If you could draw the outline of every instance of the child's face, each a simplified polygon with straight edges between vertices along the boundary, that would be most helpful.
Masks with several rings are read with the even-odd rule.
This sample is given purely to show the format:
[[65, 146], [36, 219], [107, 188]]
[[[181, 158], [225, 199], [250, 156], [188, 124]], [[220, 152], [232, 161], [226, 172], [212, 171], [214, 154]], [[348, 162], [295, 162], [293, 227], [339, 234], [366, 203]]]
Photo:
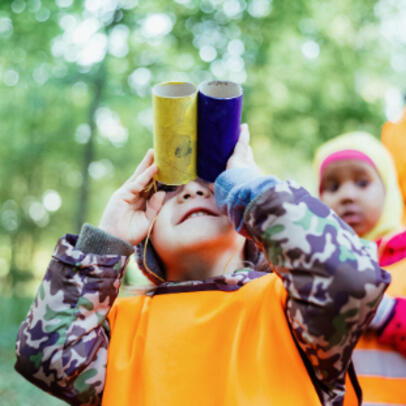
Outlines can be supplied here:
[[222, 247], [228, 244], [232, 244], [244, 238], [237, 233], [226, 215], [221, 215], [216, 205], [213, 192], [213, 184], [197, 179], [185, 185], [167, 188], [165, 200], [156, 220], [151, 236], [151, 240], [159, 256], [164, 260], [175, 255], [202, 249], [209, 246], [217, 246]]
[[360, 237], [372, 230], [379, 220], [384, 206], [385, 192], [384, 186], [380, 177], [376, 170], [371, 165], [366, 162], [355, 160], [344, 160], [331, 163], [324, 170], [321, 181], [321, 200], [336, 212], [346, 223], [350, 225]]

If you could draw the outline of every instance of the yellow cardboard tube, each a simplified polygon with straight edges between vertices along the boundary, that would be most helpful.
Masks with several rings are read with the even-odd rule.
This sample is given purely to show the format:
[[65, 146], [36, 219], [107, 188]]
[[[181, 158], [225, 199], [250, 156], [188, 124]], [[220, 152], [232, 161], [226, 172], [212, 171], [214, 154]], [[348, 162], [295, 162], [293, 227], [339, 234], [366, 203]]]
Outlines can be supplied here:
[[154, 139], [155, 161], [158, 167], [157, 180], [168, 185], [180, 185], [189, 182], [197, 177], [196, 164], [197, 134], [197, 89], [193, 84], [186, 82], [166, 82], [157, 85], [152, 89], [153, 99], [154, 133]]

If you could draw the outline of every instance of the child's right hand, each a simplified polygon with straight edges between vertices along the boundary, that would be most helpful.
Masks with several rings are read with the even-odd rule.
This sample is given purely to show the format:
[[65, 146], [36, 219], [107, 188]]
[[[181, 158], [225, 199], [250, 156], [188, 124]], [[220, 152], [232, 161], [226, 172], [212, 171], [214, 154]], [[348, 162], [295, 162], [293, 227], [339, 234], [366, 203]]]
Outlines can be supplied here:
[[114, 192], [107, 205], [102, 216], [99, 226], [100, 229], [135, 246], [145, 238], [152, 221], [161, 208], [165, 197], [165, 192], [161, 191], [153, 194], [151, 198], [147, 199], [147, 194], [143, 192], [146, 187], [152, 180], [158, 169], [154, 161], [153, 149], [150, 149], [145, 156], [133, 174], [119, 189]]

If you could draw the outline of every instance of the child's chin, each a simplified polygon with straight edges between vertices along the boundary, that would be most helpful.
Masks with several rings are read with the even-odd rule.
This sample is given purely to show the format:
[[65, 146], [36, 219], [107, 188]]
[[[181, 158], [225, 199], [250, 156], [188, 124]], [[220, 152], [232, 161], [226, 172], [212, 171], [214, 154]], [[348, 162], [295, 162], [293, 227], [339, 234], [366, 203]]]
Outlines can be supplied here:
[[361, 237], [369, 232], [368, 228], [361, 224], [352, 224], [354, 225], [349, 224], [352, 229], [354, 230], [357, 235]]
[[184, 241], [184, 246], [194, 246], [212, 244], [219, 240], [220, 239], [222, 235], [221, 233], [216, 233], [213, 229], [213, 232], [210, 232], [200, 233], [196, 235], [187, 237]]
[[185, 247], [203, 246], [208, 245], [216, 244], [220, 241], [224, 241], [225, 238], [227, 238], [229, 230], [228, 227], [220, 226], [214, 226], [206, 224], [198, 229], [195, 229], [194, 232], [189, 233], [185, 233], [182, 235], [183, 245]]
[[223, 233], [227, 232], [232, 225], [226, 219], [219, 217], [212, 217], [208, 216], [189, 220], [183, 223], [177, 231], [191, 238], [200, 236], [204, 238]]

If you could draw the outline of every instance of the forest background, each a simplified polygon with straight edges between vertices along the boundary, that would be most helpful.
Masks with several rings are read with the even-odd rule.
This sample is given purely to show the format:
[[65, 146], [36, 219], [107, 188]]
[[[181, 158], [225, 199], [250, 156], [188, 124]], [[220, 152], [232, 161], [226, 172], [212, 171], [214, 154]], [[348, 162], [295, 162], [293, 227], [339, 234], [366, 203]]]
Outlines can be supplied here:
[[[243, 121], [249, 123], [255, 156], [264, 172], [295, 180], [314, 190], [314, 176], [311, 162], [314, 151], [322, 142], [341, 133], [355, 130], [368, 131], [378, 137], [384, 121], [397, 119], [402, 112], [406, 75], [406, 0], [293, 0], [147, 0], [3, 0], [0, 5], [0, 306], [2, 317], [0, 332], [0, 404], [5, 405], [62, 405], [30, 384], [13, 371], [15, 338], [18, 326], [25, 315], [47, 266], [57, 239], [66, 232], [77, 233], [84, 221], [97, 225], [109, 196], [132, 172], [152, 142], [152, 115], [151, 86], [167, 80], [191, 81], [196, 85], [206, 79], [225, 79], [240, 82], [244, 90]], [[132, 262], [126, 282], [142, 283]]]

